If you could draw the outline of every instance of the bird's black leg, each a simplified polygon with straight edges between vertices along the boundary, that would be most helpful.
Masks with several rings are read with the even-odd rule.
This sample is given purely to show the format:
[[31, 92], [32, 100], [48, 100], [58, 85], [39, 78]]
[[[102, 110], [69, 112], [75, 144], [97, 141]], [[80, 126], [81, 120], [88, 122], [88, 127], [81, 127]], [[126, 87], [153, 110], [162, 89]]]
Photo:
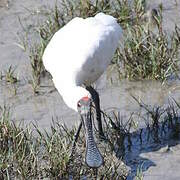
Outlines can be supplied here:
[[94, 102], [96, 110], [96, 116], [98, 127], [100, 137], [102, 137], [103, 139], [104, 135], [102, 127], [101, 114], [100, 104], [100, 100], [98, 92], [91, 86], [87, 86], [86, 88], [90, 93]]
[[80, 131], [82, 127], [82, 120], [79, 125], [78, 129], [75, 135], [74, 134], [74, 139], [72, 145], [71, 155], [69, 156], [72, 156], [73, 155], [76, 144], [77, 141], [79, 136]]

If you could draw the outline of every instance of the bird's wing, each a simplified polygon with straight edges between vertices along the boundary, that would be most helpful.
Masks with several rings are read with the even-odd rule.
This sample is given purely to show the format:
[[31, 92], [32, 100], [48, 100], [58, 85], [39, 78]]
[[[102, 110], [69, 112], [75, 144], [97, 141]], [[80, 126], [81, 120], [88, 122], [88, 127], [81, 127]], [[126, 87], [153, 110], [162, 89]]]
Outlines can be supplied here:
[[48, 45], [44, 53], [43, 60], [45, 66], [48, 71], [52, 74], [53, 78], [58, 77], [59, 81], [61, 80], [61, 76], [63, 76], [62, 80], [67, 79], [74, 79], [75, 81], [75, 76], [77, 72], [81, 71], [82, 67], [83, 67], [85, 71], [90, 67], [100, 65], [98, 66], [103, 66], [102, 59], [105, 59], [104, 64], [106, 64], [105, 61], [109, 61], [109, 58], [111, 58], [112, 54], [111, 50], [114, 43], [115, 38], [113, 34], [115, 30], [114, 30], [112, 26], [105, 26], [102, 22], [97, 19], [91, 17], [86, 19], [79, 18], [75, 18], [57, 32], [55, 34]]

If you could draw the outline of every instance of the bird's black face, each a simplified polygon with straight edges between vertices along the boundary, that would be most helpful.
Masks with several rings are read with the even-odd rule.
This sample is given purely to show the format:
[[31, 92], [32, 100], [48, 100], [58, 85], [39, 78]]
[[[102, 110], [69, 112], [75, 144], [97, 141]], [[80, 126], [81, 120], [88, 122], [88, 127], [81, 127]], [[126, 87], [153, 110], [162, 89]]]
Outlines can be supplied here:
[[78, 112], [79, 112], [81, 116], [88, 115], [86, 114], [90, 113], [90, 109], [92, 101], [91, 100], [89, 97], [84, 97], [78, 101], [77, 106]]
[[84, 126], [86, 141], [86, 157], [85, 155], [86, 162], [89, 167], [97, 168], [101, 166], [103, 163], [103, 159], [98, 149], [94, 140], [93, 133], [92, 125], [91, 112], [91, 105], [92, 101], [91, 98], [87, 97], [84, 97], [78, 101], [77, 106], [78, 112], [80, 113], [82, 122]]

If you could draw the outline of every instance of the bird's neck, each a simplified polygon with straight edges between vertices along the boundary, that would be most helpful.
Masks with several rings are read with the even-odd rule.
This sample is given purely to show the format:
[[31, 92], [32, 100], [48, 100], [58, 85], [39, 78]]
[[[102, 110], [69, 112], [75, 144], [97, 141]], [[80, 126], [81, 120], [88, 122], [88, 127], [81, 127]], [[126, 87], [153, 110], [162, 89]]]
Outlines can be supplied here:
[[59, 88], [58, 90], [60, 93], [63, 99], [67, 106], [68, 106], [72, 109], [76, 111], [77, 111], [77, 104], [80, 99], [87, 96], [87, 97], [91, 97], [90, 93], [84, 88], [80, 86], [72, 85], [72, 84], [67, 86], [63, 86], [60, 90]]

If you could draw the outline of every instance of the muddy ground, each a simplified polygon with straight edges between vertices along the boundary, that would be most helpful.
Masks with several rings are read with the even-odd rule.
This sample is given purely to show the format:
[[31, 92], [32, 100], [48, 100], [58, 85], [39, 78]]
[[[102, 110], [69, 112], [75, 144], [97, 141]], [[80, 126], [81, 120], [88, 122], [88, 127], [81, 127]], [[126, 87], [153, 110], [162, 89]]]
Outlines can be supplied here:
[[[39, 26], [46, 17], [45, 9], [52, 8], [55, 1], [51, 0], [0, 0], [0, 71], [4, 73], [11, 64], [14, 68], [19, 80], [17, 84], [17, 93], [15, 96], [12, 89], [12, 85], [8, 84], [3, 81], [0, 81], [0, 104], [1, 106], [5, 104], [11, 107], [11, 115], [13, 120], [18, 121], [22, 121], [26, 124], [33, 122], [38, 123], [39, 127], [48, 129], [51, 123], [52, 117], [63, 123], [66, 123], [69, 127], [78, 123], [78, 117], [76, 113], [65, 105], [61, 97], [57, 91], [50, 91], [54, 89], [53, 84], [50, 80], [45, 79], [42, 83], [39, 95], [34, 95], [32, 88], [29, 82], [31, 78], [31, 71], [30, 62], [28, 56], [17, 44], [20, 43], [20, 38], [24, 31], [21, 22], [27, 31], [28, 28], [28, 33], [32, 33], [32, 39], [36, 41], [36, 35], [33, 34], [33, 29]], [[140, 100], [142, 99], [145, 103], [153, 106], [156, 105], [166, 105], [171, 97], [175, 98], [177, 102], [180, 102], [180, 91], [179, 80], [175, 79], [169, 80], [166, 84], [162, 85], [160, 82], [154, 81], [128, 82], [130, 81], [124, 80], [118, 81], [114, 73], [113, 78], [113, 85], [107, 77], [108, 71], [96, 82], [95, 86], [100, 94], [102, 109], [107, 110], [115, 108], [119, 109], [122, 115], [128, 116], [132, 112], [137, 112], [141, 110], [138, 105], [130, 95], [134, 95]], [[131, 154], [129, 152], [128, 155], [127, 165], [134, 173], [137, 169], [137, 166], [142, 165], [143, 169], [144, 179], [148, 179], [158, 180], [162, 179], [166, 180], [173, 179], [180, 179], [180, 147], [179, 140], [176, 140], [167, 152], [169, 141], [162, 144], [157, 148], [152, 147], [146, 148], [143, 146], [139, 148], [135, 147]], [[180, 1], [166, 0], [148, 0], [148, 8], [156, 8], [161, 1], [163, 5], [164, 26], [168, 34], [171, 32], [176, 22], [180, 27]], [[129, 179], [133, 179], [133, 175], [129, 175]]]

